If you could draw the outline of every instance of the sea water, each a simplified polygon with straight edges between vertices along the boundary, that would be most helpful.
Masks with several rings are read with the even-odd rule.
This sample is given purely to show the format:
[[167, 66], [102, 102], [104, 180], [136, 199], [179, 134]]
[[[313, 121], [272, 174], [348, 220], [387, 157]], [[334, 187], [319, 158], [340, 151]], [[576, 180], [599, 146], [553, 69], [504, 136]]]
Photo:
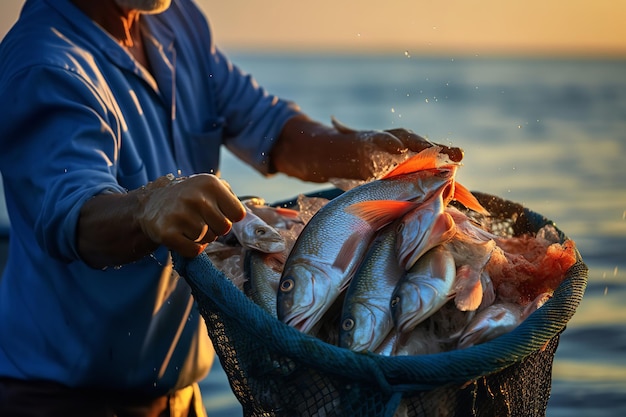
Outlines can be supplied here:
[[[466, 57], [421, 57], [401, 52], [394, 55], [274, 55], [232, 54], [231, 59], [243, 70], [252, 74], [269, 92], [294, 101], [311, 117], [327, 123], [332, 115], [349, 126], [359, 129], [408, 128], [436, 143], [462, 147], [465, 151], [464, 164], [457, 173], [459, 181], [470, 189], [490, 193], [522, 204], [556, 222], [557, 226], [574, 240], [590, 270], [588, 287], [582, 302], [563, 334], [554, 361], [552, 392], [547, 411], [549, 417], [626, 416], [626, 225], [626, 59], [574, 59]], [[239, 195], [257, 195], [271, 202], [327, 187], [323, 184], [307, 184], [279, 175], [266, 180], [227, 152], [222, 154], [222, 175]], [[241, 408], [232, 395], [218, 363], [202, 385], [209, 415], [216, 417], [241, 415]]]

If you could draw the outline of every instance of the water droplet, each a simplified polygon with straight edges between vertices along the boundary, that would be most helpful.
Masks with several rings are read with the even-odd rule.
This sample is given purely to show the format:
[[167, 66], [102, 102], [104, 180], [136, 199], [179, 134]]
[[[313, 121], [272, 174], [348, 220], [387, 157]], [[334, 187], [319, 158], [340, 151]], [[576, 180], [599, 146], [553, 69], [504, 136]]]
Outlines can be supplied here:
[[391, 113], [395, 113], [395, 108], [391, 108]]
[[605, 286], [604, 292], [604, 296], [606, 296], [608, 292], [608, 286]]
[[425, 103], [429, 103], [429, 99], [427, 97], [425, 100]]
[[408, 50], [407, 49], [404, 53], [405, 57], [407, 58], [411, 58], [411, 56]]
[[613, 273], [614, 278], [616, 275], [617, 277], [618, 271], [618, 266], [615, 266]]

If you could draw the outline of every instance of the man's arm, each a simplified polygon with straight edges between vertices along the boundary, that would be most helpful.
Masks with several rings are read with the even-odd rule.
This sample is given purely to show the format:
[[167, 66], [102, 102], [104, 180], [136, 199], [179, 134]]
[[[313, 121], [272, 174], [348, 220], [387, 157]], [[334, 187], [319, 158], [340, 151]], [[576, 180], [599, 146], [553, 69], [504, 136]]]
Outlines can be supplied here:
[[[310, 182], [325, 182], [332, 178], [359, 179], [371, 179], [375, 167], [372, 160], [372, 155], [377, 152], [386, 152], [392, 154], [398, 154], [407, 150], [418, 152], [434, 144], [406, 129], [397, 129], [386, 131], [357, 131], [341, 127], [330, 127], [314, 121], [303, 115], [298, 115], [288, 120], [270, 154], [273, 170]], [[461, 161], [464, 152], [458, 148], [443, 146], [442, 152], [446, 153], [454, 161]]]
[[230, 230], [232, 223], [241, 220], [245, 215], [245, 209], [226, 183], [213, 175], [201, 174], [182, 180], [172, 180], [166, 177], [162, 177], [142, 188], [125, 194], [100, 194], [87, 201], [83, 206], [80, 213], [77, 236], [79, 254], [86, 263], [95, 268], [125, 264], [139, 259], [155, 250], [161, 244], [187, 257], [197, 256], [209, 243]]

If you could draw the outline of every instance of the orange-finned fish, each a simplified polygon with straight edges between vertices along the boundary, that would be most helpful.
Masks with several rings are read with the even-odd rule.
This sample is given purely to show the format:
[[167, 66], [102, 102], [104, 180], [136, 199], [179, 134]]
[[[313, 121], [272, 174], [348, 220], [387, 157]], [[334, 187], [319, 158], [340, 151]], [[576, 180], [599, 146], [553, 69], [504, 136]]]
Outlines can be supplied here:
[[410, 206], [397, 210], [385, 210], [384, 214], [371, 221], [367, 221], [345, 209], [353, 204], [373, 200], [423, 201], [453, 179], [458, 164], [450, 161], [439, 153], [440, 148], [432, 146], [400, 164], [382, 178], [364, 184], [347, 191], [329, 202], [314, 215], [301, 232], [286, 262], [279, 287], [277, 302], [278, 319], [306, 333], [310, 331], [341, 292], [345, 289], [378, 230], [403, 215]]

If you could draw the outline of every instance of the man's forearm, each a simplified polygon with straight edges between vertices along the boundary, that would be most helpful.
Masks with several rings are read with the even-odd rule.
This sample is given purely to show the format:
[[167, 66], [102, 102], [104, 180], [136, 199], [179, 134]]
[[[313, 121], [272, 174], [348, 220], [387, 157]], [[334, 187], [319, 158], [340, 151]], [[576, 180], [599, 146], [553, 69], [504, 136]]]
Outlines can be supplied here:
[[83, 261], [94, 268], [103, 268], [107, 266], [121, 265], [138, 260], [155, 250], [159, 246], [147, 237], [134, 217], [138, 204], [139, 190], [125, 194], [104, 194], [96, 196], [86, 202], [82, 207], [78, 226], [77, 237], [78, 251]]
[[305, 181], [318, 182], [325, 182], [332, 178], [366, 179], [371, 173], [371, 168], [369, 160], [364, 160], [363, 142], [354, 134], [341, 133], [331, 127], [326, 126], [302, 116], [296, 116], [288, 121], [284, 127], [279, 138], [270, 155], [274, 169], [287, 175], [295, 177]]

